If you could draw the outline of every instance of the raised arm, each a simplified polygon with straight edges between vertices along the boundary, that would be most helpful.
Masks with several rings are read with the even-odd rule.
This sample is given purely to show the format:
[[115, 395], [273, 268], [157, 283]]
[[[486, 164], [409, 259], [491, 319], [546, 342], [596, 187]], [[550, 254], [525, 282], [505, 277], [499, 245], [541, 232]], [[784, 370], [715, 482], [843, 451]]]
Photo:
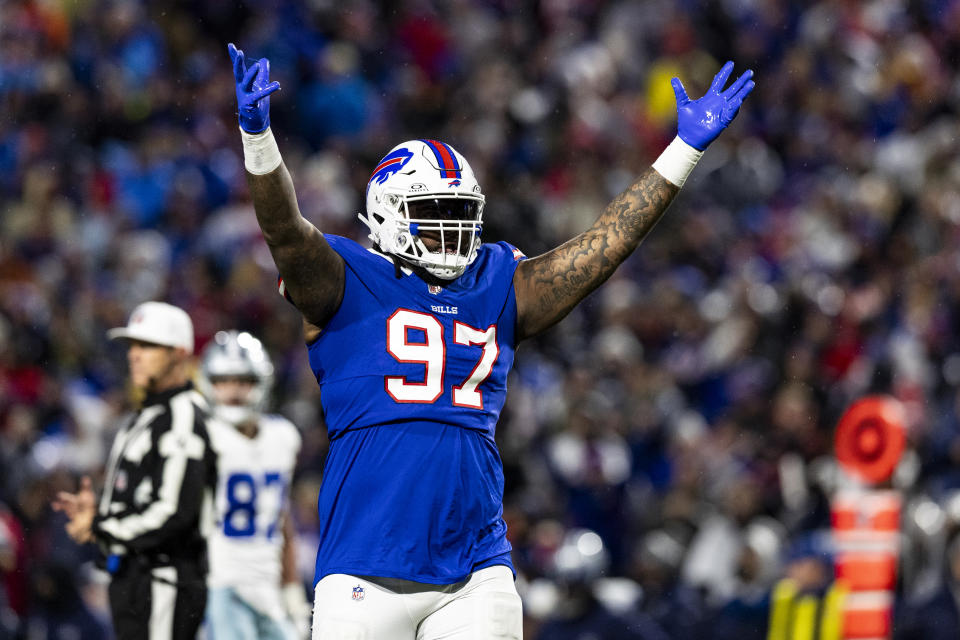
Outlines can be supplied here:
[[518, 309], [518, 335], [520, 339], [532, 336], [548, 328], [563, 318], [587, 295], [602, 284], [630, 254], [661, 217], [680, 189], [650, 168], [628, 189], [609, 204], [600, 216], [588, 230], [547, 253], [520, 263], [514, 275], [514, 284]]
[[753, 88], [752, 71], [745, 72], [727, 90], [723, 89], [733, 69], [733, 62], [728, 62], [715, 77], [711, 87], [702, 98], [691, 102], [678, 78], [673, 78], [678, 110], [678, 135], [653, 165], [630, 187], [611, 202], [588, 230], [551, 251], [519, 264], [513, 279], [518, 309], [518, 338], [522, 339], [537, 334], [561, 320], [585, 297], [609, 278], [617, 268], [635, 249], [663, 215], [706, 148], [735, 117], [743, 101]]
[[344, 262], [325, 240], [321, 232], [301, 215], [291, 177], [283, 162], [269, 125], [269, 95], [279, 89], [279, 83], [269, 81], [269, 61], [265, 58], [246, 66], [243, 52], [230, 43], [228, 48], [233, 64], [247, 179], [258, 223], [283, 281], [286, 294], [309, 323], [322, 327], [338, 309], [342, 300], [344, 284]]

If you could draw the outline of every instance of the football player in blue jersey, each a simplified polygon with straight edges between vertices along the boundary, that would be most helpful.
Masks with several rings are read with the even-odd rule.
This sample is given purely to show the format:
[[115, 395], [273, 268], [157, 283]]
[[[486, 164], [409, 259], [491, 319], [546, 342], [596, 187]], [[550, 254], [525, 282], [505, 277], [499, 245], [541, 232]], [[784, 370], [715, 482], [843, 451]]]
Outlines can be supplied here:
[[494, 433], [517, 343], [554, 325], [617, 269], [661, 217], [708, 145], [729, 125], [754, 85], [749, 70], [726, 87], [734, 64], [725, 64], [702, 99], [691, 100], [675, 78], [679, 134], [648, 171], [606, 208], [589, 229], [556, 249], [529, 260], [509, 243], [482, 244], [480, 238], [485, 198], [468, 162], [447, 143], [416, 139], [396, 146], [375, 168], [367, 186], [365, 222], [374, 248], [366, 249], [346, 238], [323, 234], [300, 215], [293, 185], [269, 126], [269, 97], [280, 85], [270, 81], [268, 60], [249, 61], [231, 44], [245, 166], [257, 219], [281, 276], [281, 290], [303, 315], [310, 364], [321, 387], [321, 399], [331, 442], [318, 502], [321, 522], [315, 579], [313, 638], [388, 640], [521, 638], [522, 618], [502, 513], [503, 473]]

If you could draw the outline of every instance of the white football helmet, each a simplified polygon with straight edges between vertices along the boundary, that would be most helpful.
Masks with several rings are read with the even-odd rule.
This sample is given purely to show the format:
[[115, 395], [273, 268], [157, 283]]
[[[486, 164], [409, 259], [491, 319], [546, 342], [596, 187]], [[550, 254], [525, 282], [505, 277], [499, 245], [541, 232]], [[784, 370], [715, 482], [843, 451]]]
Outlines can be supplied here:
[[[269, 357], [260, 341], [249, 333], [233, 331], [218, 331], [212, 342], [204, 349], [198, 380], [200, 390], [210, 402], [215, 416], [234, 426], [244, 424], [256, 418], [265, 407], [273, 380], [274, 369]], [[249, 379], [254, 385], [241, 405], [227, 405], [219, 403], [213, 385], [221, 378], [240, 378]]]
[[458, 278], [475, 258], [479, 247], [485, 198], [471, 168], [463, 156], [446, 143], [433, 140], [412, 140], [398, 145], [383, 158], [375, 169], [368, 183], [366, 197], [366, 217], [362, 213], [358, 216], [370, 229], [369, 237], [383, 252], [394, 255], [423, 268], [436, 277], [447, 280]]

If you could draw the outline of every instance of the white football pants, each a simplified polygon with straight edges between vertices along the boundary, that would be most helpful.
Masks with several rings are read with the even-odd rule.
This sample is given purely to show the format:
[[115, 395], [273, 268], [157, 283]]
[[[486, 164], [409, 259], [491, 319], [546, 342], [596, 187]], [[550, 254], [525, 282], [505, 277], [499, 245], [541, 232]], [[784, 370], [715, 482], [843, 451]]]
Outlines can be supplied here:
[[478, 570], [465, 581], [450, 585], [433, 585], [395, 579], [362, 577], [340, 574], [327, 575], [316, 585], [312, 632], [312, 640], [522, 640], [522, 622], [521, 601], [514, 584], [512, 572], [508, 567], [500, 565]]

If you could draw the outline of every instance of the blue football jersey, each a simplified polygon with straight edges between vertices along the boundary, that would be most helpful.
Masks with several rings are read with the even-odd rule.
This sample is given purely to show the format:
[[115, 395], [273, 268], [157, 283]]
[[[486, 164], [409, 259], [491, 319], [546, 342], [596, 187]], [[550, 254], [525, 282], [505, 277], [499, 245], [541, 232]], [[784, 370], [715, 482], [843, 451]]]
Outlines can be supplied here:
[[502, 512], [503, 468], [494, 440], [495, 426], [506, 397], [507, 377], [515, 356], [517, 311], [512, 281], [521, 253], [506, 243], [484, 244], [464, 274], [444, 288], [432, 286], [408, 270], [398, 275], [391, 259], [342, 237], [324, 236], [345, 262], [345, 289], [341, 306], [309, 349], [309, 361], [321, 388], [321, 399], [331, 442], [318, 503], [321, 526], [315, 580], [332, 573], [391, 577], [436, 584], [456, 583], [478, 569], [500, 563], [512, 567]]

